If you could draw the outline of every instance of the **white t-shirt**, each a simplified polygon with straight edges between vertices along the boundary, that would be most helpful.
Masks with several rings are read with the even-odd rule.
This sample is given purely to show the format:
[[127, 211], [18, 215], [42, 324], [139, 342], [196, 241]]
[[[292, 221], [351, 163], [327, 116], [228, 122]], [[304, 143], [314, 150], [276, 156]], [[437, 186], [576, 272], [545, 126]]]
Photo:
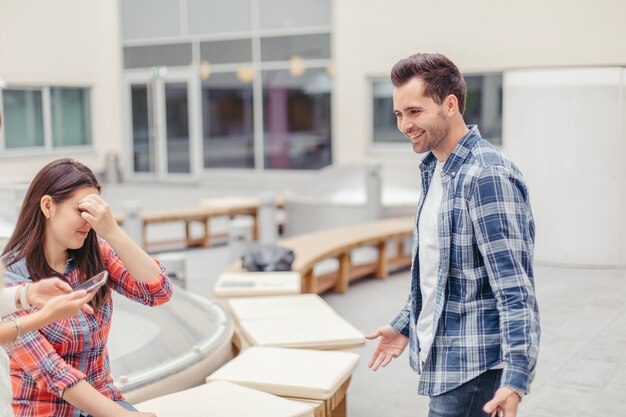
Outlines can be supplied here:
[[443, 195], [441, 173], [444, 162], [438, 161], [421, 210], [418, 222], [418, 253], [422, 306], [417, 325], [417, 334], [420, 346], [420, 360], [424, 363], [432, 345], [434, 336], [433, 323], [439, 263], [440, 259], [438, 234], [439, 212]]

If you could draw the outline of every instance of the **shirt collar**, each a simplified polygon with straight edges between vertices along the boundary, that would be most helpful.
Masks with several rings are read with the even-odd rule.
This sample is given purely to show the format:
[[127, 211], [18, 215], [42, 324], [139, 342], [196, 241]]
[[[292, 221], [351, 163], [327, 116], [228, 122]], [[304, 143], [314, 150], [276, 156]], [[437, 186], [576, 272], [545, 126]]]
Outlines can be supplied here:
[[[452, 176], [456, 174], [477, 141], [481, 139], [481, 136], [477, 125], [468, 125], [469, 130], [461, 139], [447, 159], [445, 164], [442, 169], [442, 172]], [[438, 159], [430, 151], [422, 161], [420, 165], [420, 171], [434, 171]]]

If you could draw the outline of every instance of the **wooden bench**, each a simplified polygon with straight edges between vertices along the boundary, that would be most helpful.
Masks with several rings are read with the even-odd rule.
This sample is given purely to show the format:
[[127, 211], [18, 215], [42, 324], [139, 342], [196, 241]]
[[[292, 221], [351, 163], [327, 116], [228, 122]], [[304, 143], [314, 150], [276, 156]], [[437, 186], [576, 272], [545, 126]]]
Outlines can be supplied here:
[[[259, 204], [252, 204], [250, 205], [224, 206], [219, 207], [205, 206], [189, 208], [140, 212], [140, 217], [143, 223], [142, 230], [143, 243], [146, 250], [153, 248], [175, 243], [183, 243], [187, 247], [194, 247], [196, 246], [207, 247], [211, 245], [211, 236], [209, 226], [211, 218], [226, 216], [232, 218], [237, 215], [248, 215], [252, 216], [253, 222], [252, 236], [254, 240], [258, 240], [258, 216]], [[161, 240], [157, 241], [148, 239], [148, 229], [150, 225], [157, 224], [170, 223], [173, 222], [184, 222], [185, 236], [183, 240]], [[193, 237], [191, 233], [191, 225], [196, 222], [202, 224], [202, 235], [199, 237]], [[124, 216], [117, 216], [116, 220], [121, 226], [125, 220]]]
[[[199, 207], [150, 211], [141, 212], [140, 216], [143, 223], [143, 235], [144, 249], [149, 249], [175, 243], [183, 243], [187, 247], [207, 247], [211, 245], [210, 222], [211, 218], [222, 217], [232, 218], [238, 215], [250, 215], [253, 221], [252, 234], [253, 240], [258, 240], [259, 234], [259, 228], [258, 215], [261, 204], [261, 199], [254, 197], [225, 197], [223, 198], [212, 198], [202, 200]], [[152, 224], [172, 223], [170, 222], [183, 222], [185, 226], [185, 236], [183, 240], [166, 240], [152, 241], [148, 239], [148, 227]], [[192, 223], [200, 223], [202, 227], [202, 235], [194, 238], [191, 233]], [[276, 206], [279, 210], [285, 206], [283, 200], [280, 196], [276, 201]], [[124, 216], [117, 216], [116, 220], [120, 225], [124, 223]]]
[[[345, 292], [350, 281], [370, 275], [383, 279], [388, 276], [390, 269], [397, 269], [410, 267], [412, 260], [410, 254], [405, 253], [403, 239], [412, 237], [414, 217], [388, 219], [309, 233], [280, 240], [279, 245], [293, 250], [296, 255], [291, 269], [300, 273], [302, 277], [302, 292], [321, 293], [330, 289], [339, 292]], [[372, 263], [361, 265], [352, 265], [351, 258], [351, 252], [355, 249], [371, 245], [377, 248], [378, 253], [377, 260]], [[318, 276], [314, 273], [314, 266], [324, 260], [334, 258], [339, 261], [338, 271]], [[396, 240], [395, 255], [389, 256], [388, 251], [389, 242]], [[239, 260], [231, 265], [228, 271], [243, 271]]]

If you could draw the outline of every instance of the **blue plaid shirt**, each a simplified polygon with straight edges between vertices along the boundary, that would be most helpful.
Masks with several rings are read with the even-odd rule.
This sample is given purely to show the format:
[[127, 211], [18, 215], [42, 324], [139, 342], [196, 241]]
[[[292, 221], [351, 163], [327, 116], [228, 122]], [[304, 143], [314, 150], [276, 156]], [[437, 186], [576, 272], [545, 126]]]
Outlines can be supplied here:
[[[457, 145], [442, 169], [443, 198], [440, 206], [438, 231], [440, 255], [433, 326], [435, 330], [433, 345], [423, 364], [420, 360], [416, 326], [422, 306], [419, 271], [417, 220], [413, 237], [413, 258], [411, 291], [407, 303], [391, 323], [392, 327], [409, 338], [410, 365], [420, 375], [419, 394], [431, 396], [440, 395], [457, 387], [499, 364], [503, 367], [501, 386], [507, 386], [522, 394], [527, 394], [534, 375], [539, 345], [540, 331], [538, 309], [535, 295], [533, 269], [534, 224], [526, 185], [521, 173], [503, 154], [481, 137], [477, 126], [469, 126], [470, 130]], [[424, 158], [420, 166], [423, 188], [417, 212], [418, 218], [436, 166], [436, 159], [432, 153]]]

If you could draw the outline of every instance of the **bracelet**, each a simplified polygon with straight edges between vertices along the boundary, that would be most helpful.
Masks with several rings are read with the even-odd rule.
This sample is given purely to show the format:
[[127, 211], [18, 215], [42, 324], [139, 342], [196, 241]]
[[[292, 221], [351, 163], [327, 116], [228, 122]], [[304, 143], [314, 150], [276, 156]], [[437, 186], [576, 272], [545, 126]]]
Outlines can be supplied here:
[[20, 336], [20, 323], [18, 322], [16, 318], [11, 318], [10, 321], [12, 321], [16, 330], [16, 335], [13, 341], [16, 341]]
[[27, 296], [27, 285], [25, 284], [21, 286], [20, 291], [20, 298], [21, 308], [27, 310], [31, 309], [33, 307], [28, 303]]

